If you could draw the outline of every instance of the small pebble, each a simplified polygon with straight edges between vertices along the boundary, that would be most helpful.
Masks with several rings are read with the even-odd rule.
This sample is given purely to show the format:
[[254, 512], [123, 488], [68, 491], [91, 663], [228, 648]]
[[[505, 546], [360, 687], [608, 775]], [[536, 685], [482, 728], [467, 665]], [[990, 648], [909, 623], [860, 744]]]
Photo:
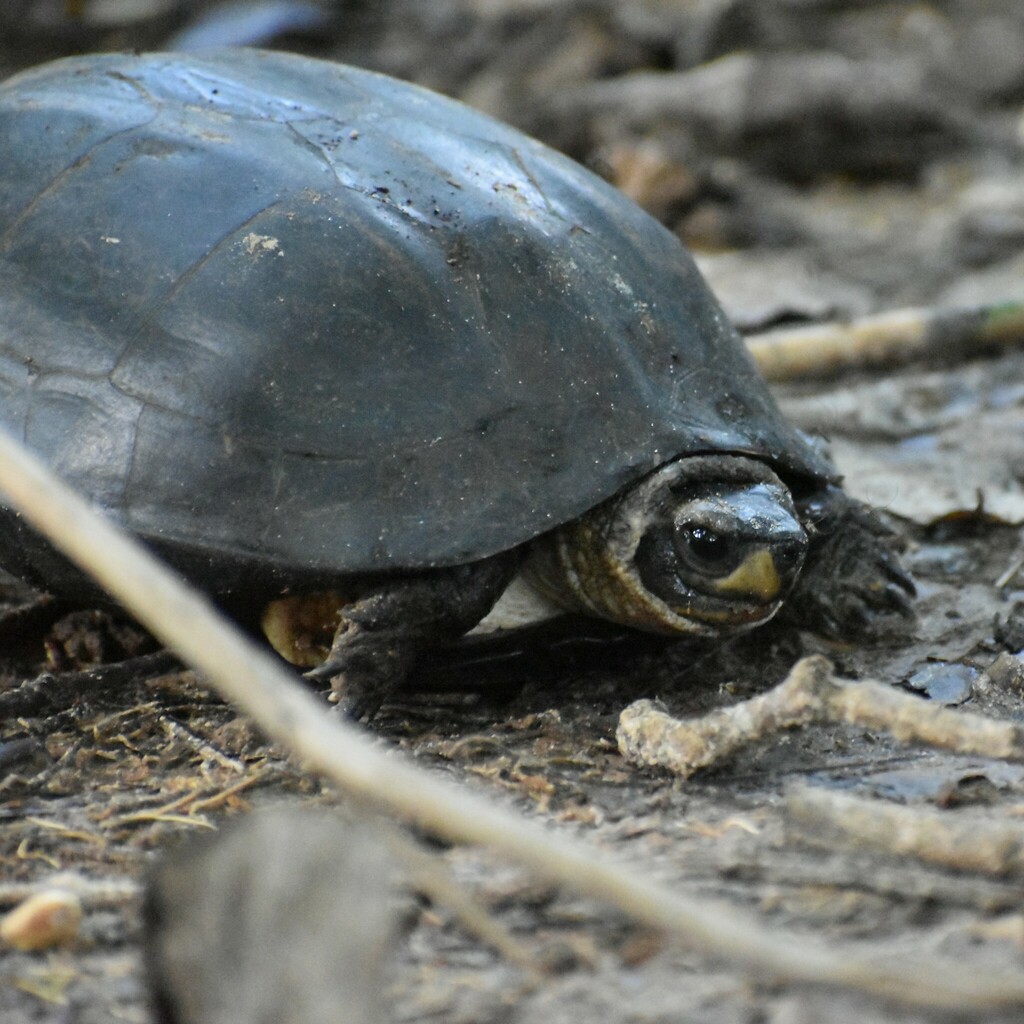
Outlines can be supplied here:
[[932, 700], [947, 705], [958, 705], [964, 703], [971, 696], [974, 683], [980, 673], [977, 669], [967, 665], [941, 662], [926, 665], [912, 674], [906, 684], [909, 689], [922, 693]]
[[0, 940], [20, 951], [35, 951], [44, 950], [68, 943], [77, 935], [82, 916], [82, 908], [78, 896], [66, 890], [52, 889], [37, 893], [27, 898], [0, 920]]
[[993, 685], [1000, 689], [1010, 691], [1019, 691], [1024, 690], [1024, 650], [1013, 654], [1003, 651], [987, 669], [986, 673]]

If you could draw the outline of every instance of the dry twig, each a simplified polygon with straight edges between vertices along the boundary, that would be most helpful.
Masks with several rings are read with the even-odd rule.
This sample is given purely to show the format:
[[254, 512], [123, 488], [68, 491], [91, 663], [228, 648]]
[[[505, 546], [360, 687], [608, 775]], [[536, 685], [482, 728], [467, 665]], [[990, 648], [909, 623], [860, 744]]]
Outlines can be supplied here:
[[979, 350], [1024, 341], [1024, 302], [1007, 302], [996, 305], [962, 308], [915, 308], [890, 311], [844, 323], [835, 322], [775, 330], [748, 337], [747, 344], [763, 375], [769, 380], [778, 381], [828, 376], [844, 370], [903, 363], [916, 359], [939, 358], [947, 361], [970, 358]]
[[130, 903], [138, 899], [141, 889], [137, 882], [125, 879], [96, 879], [72, 872], [59, 872], [34, 882], [0, 882], [0, 907], [17, 904], [35, 894], [53, 888], [61, 888], [75, 893], [86, 907], [115, 907]]
[[1015, 724], [941, 707], [874, 681], [841, 682], [834, 677], [830, 663], [819, 655], [800, 660], [782, 683], [767, 693], [694, 720], [684, 721], [671, 717], [651, 700], [636, 701], [621, 713], [617, 736], [621, 753], [636, 764], [668, 768], [682, 777], [724, 760], [743, 747], [788, 728], [816, 723], [831, 724], [844, 723], [887, 732], [902, 744], [918, 744], [959, 753], [985, 756], [1018, 762], [1024, 761], [1024, 730]]
[[10, 691], [0, 694], [0, 721], [38, 714], [48, 709], [66, 707], [87, 696], [97, 697], [112, 691], [120, 692], [127, 684], [147, 675], [157, 676], [180, 666], [178, 655], [166, 650], [150, 653], [126, 660], [85, 670], [56, 673], [45, 672]]
[[1015, 822], [983, 820], [975, 816], [931, 809], [906, 807], [810, 786], [801, 786], [788, 793], [785, 806], [788, 818], [802, 840], [830, 847], [837, 845], [879, 851], [953, 869], [1003, 877], [1024, 875], [1024, 825]]
[[266, 735], [294, 752], [295, 756], [357, 798], [455, 842], [484, 843], [532, 867], [539, 874], [614, 905], [635, 920], [671, 934], [690, 947], [741, 965], [757, 977], [842, 985], [908, 1003], [977, 1012], [1008, 1005], [1024, 1005], [1024, 978], [993, 975], [948, 964], [924, 966], [873, 964], [848, 951], [826, 949], [776, 928], [766, 928], [750, 915], [721, 904], [689, 898], [615, 864], [578, 842], [571, 842], [458, 787], [415, 768], [393, 752], [382, 750], [353, 726], [331, 715], [303, 684], [125, 534], [101, 518], [12, 438], [0, 433], [0, 484], [10, 503], [72, 559], [89, 572], [144, 625], [198, 669], [222, 695], [251, 716]]

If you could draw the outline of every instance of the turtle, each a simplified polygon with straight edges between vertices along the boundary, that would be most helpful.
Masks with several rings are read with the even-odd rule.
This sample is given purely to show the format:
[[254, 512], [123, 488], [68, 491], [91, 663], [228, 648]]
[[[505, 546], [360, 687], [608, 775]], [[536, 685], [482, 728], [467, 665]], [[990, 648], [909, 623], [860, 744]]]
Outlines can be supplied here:
[[[729, 321], [678, 238], [596, 174], [511, 127], [424, 88], [365, 70], [286, 53], [237, 50], [195, 56], [106, 54], [64, 59], [15, 75], [0, 88], [0, 424], [243, 623], [261, 619], [274, 644], [291, 661], [351, 692], [387, 694], [425, 653], [474, 629], [515, 576], [561, 607], [660, 635], [719, 638], [760, 626], [782, 609], [805, 627], [843, 635], [910, 612], [914, 584], [901, 565], [895, 535], [876, 512], [847, 495], [825, 449], [786, 421]], [[98, 600], [96, 588], [5, 506], [0, 509], [0, 565], [38, 587], [79, 600]], [[321, 650], [297, 626], [308, 619], [329, 632]]]

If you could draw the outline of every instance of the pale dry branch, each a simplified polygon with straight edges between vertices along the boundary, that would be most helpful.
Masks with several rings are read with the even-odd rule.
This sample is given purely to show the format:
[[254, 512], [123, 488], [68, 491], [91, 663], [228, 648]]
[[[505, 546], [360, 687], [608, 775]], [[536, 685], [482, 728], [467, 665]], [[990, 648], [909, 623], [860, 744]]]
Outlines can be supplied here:
[[37, 893], [53, 888], [58, 888], [75, 893], [86, 908], [120, 906], [137, 900], [141, 890], [137, 882], [126, 879], [97, 879], [73, 872], [58, 872], [34, 882], [0, 882], [0, 907], [12, 906]]
[[666, 768], [684, 777], [728, 758], [738, 750], [787, 729], [812, 724], [848, 724], [885, 732], [902, 744], [927, 746], [958, 753], [992, 757], [1017, 762], [1024, 762], [1024, 730], [1014, 724], [942, 707], [874, 681], [843, 682], [834, 677], [830, 663], [819, 655], [800, 660], [783, 682], [767, 693], [697, 719], [677, 720], [649, 700], [636, 701], [621, 713], [617, 736], [621, 753], [636, 764]]
[[876, 851], [918, 860], [950, 869], [1003, 877], [1024, 875], [1024, 825], [1010, 821], [981, 820], [977, 815], [903, 806], [810, 786], [801, 786], [787, 793], [785, 808], [790, 825], [803, 841], [830, 847], [839, 846]]
[[747, 337], [747, 345], [763, 375], [769, 380], [780, 381], [830, 376], [848, 370], [897, 364], [919, 359], [941, 359], [946, 362], [971, 358], [981, 350], [1001, 345], [1018, 344], [1024, 341], [1024, 302], [1007, 302], [996, 305], [962, 308], [913, 308], [890, 311], [845, 322], [832, 322], [774, 330]]
[[413, 766], [395, 752], [383, 750], [353, 726], [330, 714], [296, 677], [229, 623], [215, 608], [155, 560], [141, 545], [100, 517], [11, 437], [0, 433], [0, 486], [13, 506], [74, 561], [91, 574], [144, 625], [201, 672], [222, 695], [252, 717], [264, 733], [355, 798], [452, 841], [485, 844], [531, 867], [540, 875], [615, 906], [635, 920], [671, 934], [691, 948], [736, 963], [760, 978], [841, 985], [907, 1003], [978, 1013], [999, 1006], [1024, 1005], [1024, 977], [989, 974], [947, 963], [915, 966], [875, 965], [847, 950], [831, 949], [762, 925], [753, 916], [719, 903], [690, 898], [516, 815]]

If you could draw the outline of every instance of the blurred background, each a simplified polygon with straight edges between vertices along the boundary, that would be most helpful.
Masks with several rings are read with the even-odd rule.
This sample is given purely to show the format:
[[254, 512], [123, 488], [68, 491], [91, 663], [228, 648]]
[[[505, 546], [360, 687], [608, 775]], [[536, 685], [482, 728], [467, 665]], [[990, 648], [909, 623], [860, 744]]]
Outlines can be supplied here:
[[924, 303], [991, 301], [1018, 293], [1023, 268], [1024, 190], [1020, 169], [1024, 120], [1024, 4], [1017, 0], [391, 0], [387, 2], [287, 0], [5, 0], [0, 7], [0, 74], [68, 54], [115, 49], [189, 49], [247, 45], [283, 48], [373, 68], [429, 86], [511, 122], [582, 161], [640, 202], [691, 246], [734, 319], [745, 330]]

